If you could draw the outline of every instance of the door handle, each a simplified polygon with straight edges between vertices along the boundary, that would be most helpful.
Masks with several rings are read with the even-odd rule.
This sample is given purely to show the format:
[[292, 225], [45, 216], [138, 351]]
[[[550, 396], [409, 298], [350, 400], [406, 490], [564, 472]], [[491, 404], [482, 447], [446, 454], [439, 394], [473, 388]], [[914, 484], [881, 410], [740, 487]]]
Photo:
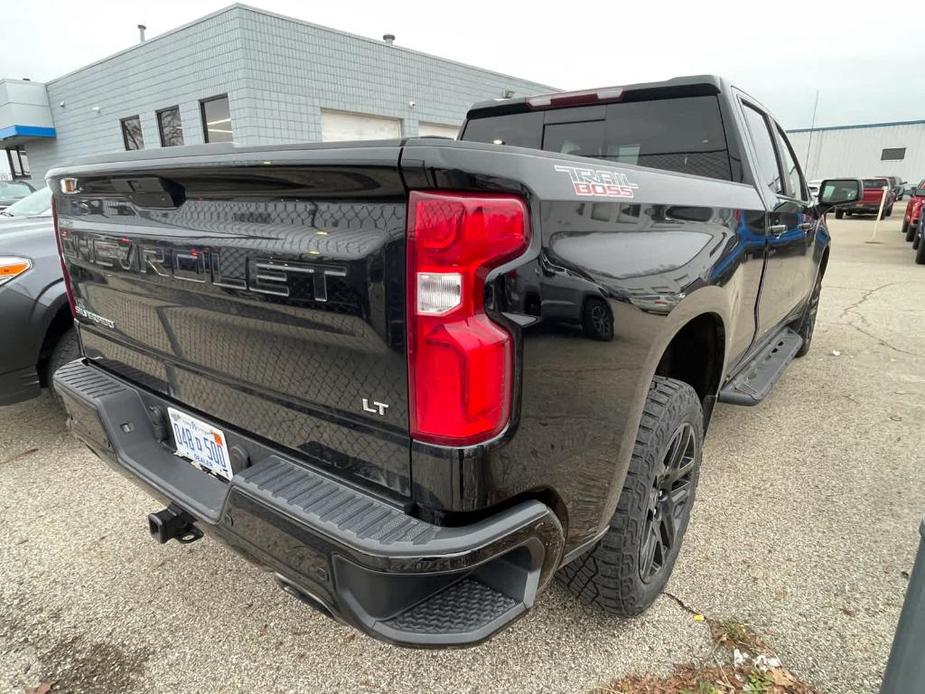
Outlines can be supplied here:
[[814, 222], [806, 222], [798, 225], [798, 228], [803, 231], [809, 232], [814, 230], [816, 225]]
[[776, 236], [779, 236], [786, 232], [788, 228], [786, 224], [777, 224], [775, 225], [771, 225], [768, 227], [768, 231]]

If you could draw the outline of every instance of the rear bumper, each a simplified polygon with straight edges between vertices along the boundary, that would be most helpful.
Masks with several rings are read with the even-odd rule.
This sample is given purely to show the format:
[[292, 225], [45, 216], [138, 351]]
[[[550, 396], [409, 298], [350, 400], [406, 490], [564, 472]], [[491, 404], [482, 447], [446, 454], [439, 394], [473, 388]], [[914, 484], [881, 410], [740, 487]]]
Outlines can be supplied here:
[[287, 591], [372, 636], [399, 645], [421, 647], [465, 646], [483, 641], [524, 614], [560, 564], [564, 532], [553, 511], [538, 501], [526, 501], [466, 527], [435, 526], [411, 515], [397, 505], [317, 471], [246, 436], [225, 429], [229, 450], [241, 449], [232, 459], [236, 472], [230, 483], [217, 479], [174, 455], [169, 428], [161, 421], [168, 401], [133, 387], [98, 368], [78, 360], [60, 369], [53, 377], [69, 414], [72, 432], [104, 460], [165, 503], [180, 508], [195, 519], [197, 527], [217, 537], [248, 558], [274, 572]]
[[[854, 212], [860, 212], [874, 214], [878, 212], [880, 208], [880, 203], [879, 200], [875, 203], [857, 203], [843, 208], [847, 211]], [[883, 207], [888, 207], [888, 204]]]

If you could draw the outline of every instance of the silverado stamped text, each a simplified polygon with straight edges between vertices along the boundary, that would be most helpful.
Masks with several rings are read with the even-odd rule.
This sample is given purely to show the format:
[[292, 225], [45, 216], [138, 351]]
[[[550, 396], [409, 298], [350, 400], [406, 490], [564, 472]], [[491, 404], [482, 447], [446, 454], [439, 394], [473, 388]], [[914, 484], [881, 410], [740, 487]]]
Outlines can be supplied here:
[[662, 592], [678, 556], [696, 492], [704, 440], [716, 402], [752, 405], [765, 398], [789, 362], [809, 350], [830, 244], [825, 213], [861, 198], [859, 180], [826, 180], [812, 196], [784, 130], [758, 102], [719, 78], [707, 76], [474, 105], [457, 141], [436, 138], [260, 147], [221, 144], [99, 156], [52, 170], [57, 237], [82, 354], [54, 374], [75, 436], [164, 505], [147, 519], [156, 540], [192, 542], [207, 534], [268, 569], [288, 593], [378, 639], [414, 647], [466, 646], [484, 641], [526, 613], [555, 575], [579, 598], [617, 615], [639, 614]]

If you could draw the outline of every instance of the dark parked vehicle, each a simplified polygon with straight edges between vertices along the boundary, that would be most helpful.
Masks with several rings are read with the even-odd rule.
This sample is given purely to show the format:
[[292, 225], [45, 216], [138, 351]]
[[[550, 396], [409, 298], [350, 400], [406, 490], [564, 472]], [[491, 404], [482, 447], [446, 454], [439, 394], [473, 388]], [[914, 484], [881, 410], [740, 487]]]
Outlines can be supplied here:
[[56, 368], [78, 356], [78, 345], [71, 312], [68, 305], [51, 216], [51, 191], [44, 187], [0, 212], [0, 405], [9, 405], [38, 395], [42, 385], [50, 385], [51, 375]]
[[704, 437], [716, 401], [753, 405], [764, 398], [791, 359], [809, 350], [829, 248], [825, 210], [860, 198], [859, 180], [823, 181], [815, 204], [782, 128], [755, 100], [715, 77], [697, 78], [479, 104], [470, 111], [459, 141], [433, 139], [260, 147], [215, 145], [97, 157], [53, 170], [58, 232], [84, 354], [55, 375], [76, 435], [101, 457], [168, 505], [147, 519], [157, 540], [194, 541], [206, 531], [270, 570], [289, 593], [379, 639], [410, 646], [461, 646], [484, 640], [526, 612], [555, 574], [581, 599], [621, 616], [641, 613], [664, 588], [680, 549], [697, 486]]
[[906, 206], [901, 232], [905, 237], [905, 241], [913, 241], [917, 249], [918, 245], [916, 241], [922, 215], [923, 204], [925, 204], [925, 178], [910, 193], [910, 198]]
[[[880, 219], [891, 216], [895, 199], [894, 193], [888, 178], [865, 178], [863, 182], [863, 192], [862, 199], [852, 204], [836, 210], [836, 218], [841, 218], [846, 215], [861, 214], [871, 214], [876, 215], [880, 213]], [[884, 193], [886, 187], [885, 199], [883, 199]], [[882, 201], [882, 213], [880, 212]]]
[[0, 180], [0, 211], [33, 193], [35, 189], [28, 183], [24, 181], [4, 181]]

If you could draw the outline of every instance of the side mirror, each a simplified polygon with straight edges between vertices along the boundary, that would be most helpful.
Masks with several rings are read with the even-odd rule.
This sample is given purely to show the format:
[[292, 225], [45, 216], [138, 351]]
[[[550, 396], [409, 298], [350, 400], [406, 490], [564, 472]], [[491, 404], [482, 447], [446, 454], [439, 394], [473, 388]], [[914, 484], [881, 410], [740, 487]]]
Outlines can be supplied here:
[[823, 213], [835, 207], [852, 203], [860, 200], [863, 189], [863, 185], [860, 179], [824, 179], [820, 185], [818, 199], [818, 203]]

